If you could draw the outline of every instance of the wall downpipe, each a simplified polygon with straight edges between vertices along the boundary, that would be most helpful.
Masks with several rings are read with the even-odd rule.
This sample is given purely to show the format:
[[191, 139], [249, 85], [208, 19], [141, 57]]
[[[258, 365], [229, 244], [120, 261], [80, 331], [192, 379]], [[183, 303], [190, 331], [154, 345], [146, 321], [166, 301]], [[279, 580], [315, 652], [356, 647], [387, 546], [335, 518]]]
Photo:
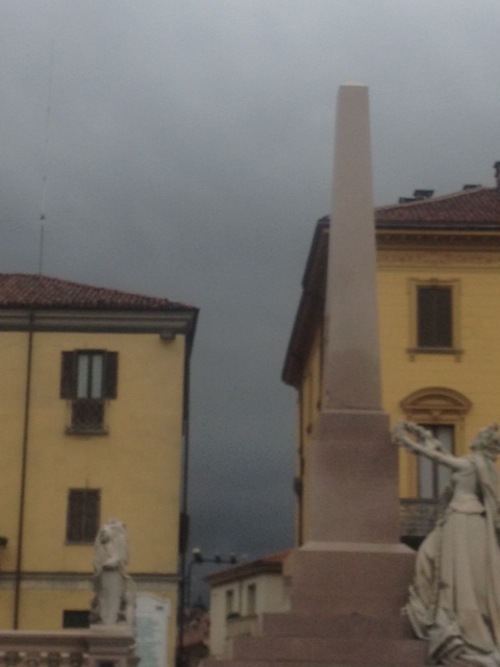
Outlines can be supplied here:
[[191, 331], [186, 337], [186, 347], [184, 363], [183, 417], [183, 438], [181, 495], [180, 504], [179, 547], [179, 568], [178, 572], [179, 580], [177, 610], [177, 633], [176, 662], [178, 666], [183, 664], [183, 642], [184, 614], [186, 599], [186, 579], [187, 551], [189, 540], [188, 488], [189, 480], [189, 449], [190, 441], [189, 437], [190, 415], [190, 386], [191, 356], [198, 312], [196, 312]]
[[32, 310], [29, 315], [26, 368], [26, 375], [24, 405], [24, 413], [22, 443], [21, 473], [20, 486], [19, 516], [18, 521], [16, 562], [15, 573], [14, 599], [13, 618], [13, 630], [19, 629], [19, 619], [23, 552], [25, 503], [26, 487], [27, 461], [29, 438], [29, 428], [30, 418], [31, 396], [32, 363], [33, 351], [34, 321], [34, 314]]

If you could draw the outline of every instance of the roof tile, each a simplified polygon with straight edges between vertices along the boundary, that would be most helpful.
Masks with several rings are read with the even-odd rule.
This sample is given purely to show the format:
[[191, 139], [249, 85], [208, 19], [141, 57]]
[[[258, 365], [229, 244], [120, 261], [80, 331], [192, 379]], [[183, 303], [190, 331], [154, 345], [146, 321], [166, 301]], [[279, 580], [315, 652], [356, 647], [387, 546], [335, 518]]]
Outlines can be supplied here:
[[128, 310], [139, 311], [192, 310], [192, 306], [170, 301], [165, 298], [152, 297], [105, 288], [92, 286], [40, 275], [26, 274], [5, 274], [0, 274], [0, 308], [78, 309], [89, 310]]
[[377, 227], [455, 228], [482, 229], [490, 228], [494, 229], [500, 227], [500, 190], [482, 187], [478, 187], [442, 196], [419, 200], [406, 203], [381, 207], [377, 208], [375, 212]]

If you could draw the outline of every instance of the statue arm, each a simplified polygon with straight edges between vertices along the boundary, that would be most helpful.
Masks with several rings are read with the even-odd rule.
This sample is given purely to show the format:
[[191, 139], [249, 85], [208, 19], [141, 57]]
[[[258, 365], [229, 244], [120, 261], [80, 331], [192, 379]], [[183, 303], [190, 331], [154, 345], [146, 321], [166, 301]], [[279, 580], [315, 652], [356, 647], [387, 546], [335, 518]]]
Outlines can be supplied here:
[[454, 470], [464, 470], [470, 467], [470, 463], [465, 459], [457, 457], [449, 453], [443, 451], [440, 442], [428, 431], [424, 428], [411, 422], [398, 422], [394, 431], [394, 442], [412, 453], [419, 454], [436, 461]]

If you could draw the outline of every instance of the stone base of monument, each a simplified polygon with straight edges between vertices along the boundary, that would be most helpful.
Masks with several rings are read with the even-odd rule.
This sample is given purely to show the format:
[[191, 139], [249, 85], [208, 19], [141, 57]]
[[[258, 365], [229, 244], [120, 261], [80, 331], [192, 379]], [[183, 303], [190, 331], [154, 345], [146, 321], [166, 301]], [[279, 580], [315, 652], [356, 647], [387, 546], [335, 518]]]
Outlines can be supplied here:
[[422, 667], [426, 664], [427, 643], [415, 638], [408, 621], [401, 613], [413, 572], [415, 553], [403, 545], [310, 543], [301, 548], [294, 550], [285, 563], [285, 576], [289, 579], [291, 611], [275, 614], [265, 614], [262, 620], [260, 637], [240, 636], [232, 640], [227, 661], [209, 660], [204, 662], [204, 667], [265, 667], [282, 663], [288, 667], [338, 667], [364, 667], [368, 665], [384, 667]]
[[290, 591], [291, 609], [300, 612], [326, 612], [337, 615], [354, 614], [362, 614], [384, 617], [391, 615], [398, 616], [407, 600], [408, 590], [413, 574], [415, 552], [403, 544], [327, 543], [309, 543], [293, 551], [285, 562], [283, 574], [290, 579]]

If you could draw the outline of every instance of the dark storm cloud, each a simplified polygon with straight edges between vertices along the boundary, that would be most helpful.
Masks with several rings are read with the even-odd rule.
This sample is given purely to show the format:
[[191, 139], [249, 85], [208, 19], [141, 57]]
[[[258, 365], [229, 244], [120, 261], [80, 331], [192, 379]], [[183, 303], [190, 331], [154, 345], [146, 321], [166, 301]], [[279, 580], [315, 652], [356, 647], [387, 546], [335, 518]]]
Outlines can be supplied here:
[[360, 79], [371, 88], [373, 149], [377, 204], [390, 203], [422, 186], [444, 193], [460, 189], [464, 182], [493, 183], [491, 164], [500, 157], [498, 125], [498, 37], [500, 10], [497, 0], [486, 0], [473, 6], [464, 0], [421, 1], [381, 0], [189, 0], [185, 1], [3, 0], [0, 6], [0, 129], [2, 140], [0, 167], [0, 263], [2, 271], [37, 271], [42, 181], [47, 177], [44, 272], [64, 278], [170, 297], [200, 306], [201, 314], [193, 359], [191, 471], [190, 484], [193, 542], [208, 552], [238, 551], [252, 557], [288, 546], [292, 540], [295, 433], [295, 393], [280, 383], [280, 372], [298, 298], [300, 281], [315, 219], [329, 211], [335, 94], [339, 83]]

